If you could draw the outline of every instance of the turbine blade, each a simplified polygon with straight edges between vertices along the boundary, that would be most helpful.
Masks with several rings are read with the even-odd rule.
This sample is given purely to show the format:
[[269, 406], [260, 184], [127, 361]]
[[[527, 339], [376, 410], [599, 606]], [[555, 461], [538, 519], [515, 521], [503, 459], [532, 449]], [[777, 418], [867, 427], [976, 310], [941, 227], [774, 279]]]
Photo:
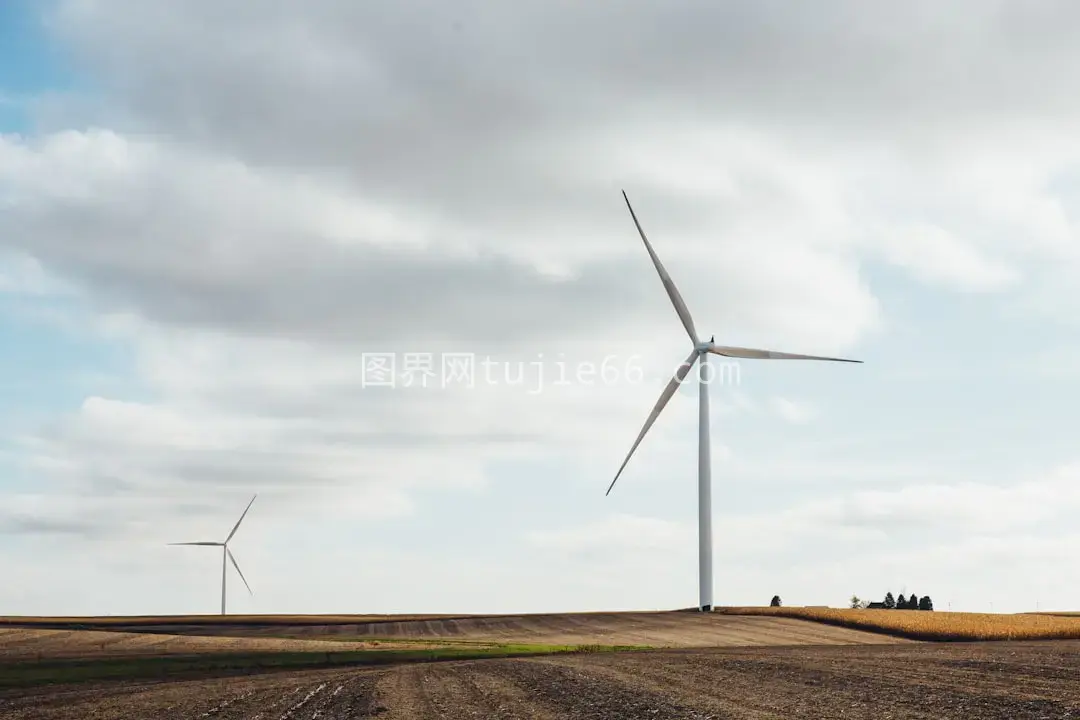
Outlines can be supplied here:
[[243, 581], [249, 592], [249, 594], [253, 594], [253, 593], [237, 563], [230, 550], [226, 547], [226, 554]]
[[609, 494], [618, 478], [645, 435], [657, 418], [698, 358], [698, 352], [696, 348], [678, 369], [661, 394], [633, 445], [608, 489], [605, 495]]
[[226, 539], [224, 543], [228, 543], [236, 533], [242, 521], [246, 515], [252, 504], [257, 496], [257, 493], [249, 503], [245, 510], [236, 524]]
[[691, 315], [680, 293], [649, 242], [637, 218], [624, 190], [623, 196], [636, 227], [667, 292], [684, 327], [688, 333], [692, 342], [696, 345], [699, 342]]
[[211, 542], [195, 542], [173, 543], [169, 543], [166, 545], [175, 546], [221, 546], [224, 544], [220, 542]]
[[781, 359], [816, 360], [857, 363], [862, 363], [863, 361], [849, 359], [788, 353], [730, 346], [720, 346], [712, 345], [708, 347], [708, 352], [727, 357], [754, 359]]

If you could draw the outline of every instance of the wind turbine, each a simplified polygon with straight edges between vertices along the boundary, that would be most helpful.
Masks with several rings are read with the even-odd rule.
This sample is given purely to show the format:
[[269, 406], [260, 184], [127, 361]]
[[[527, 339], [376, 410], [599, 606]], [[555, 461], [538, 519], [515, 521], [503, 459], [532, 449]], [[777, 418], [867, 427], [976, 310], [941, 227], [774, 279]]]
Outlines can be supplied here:
[[681, 321], [693, 344], [692, 352], [680, 366], [661, 394], [605, 495], [609, 494], [641, 441], [695, 363], [700, 361], [699, 372], [698, 528], [699, 538], [699, 611], [710, 612], [713, 606], [711, 508], [711, 459], [710, 455], [708, 373], [709, 354], [748, 359], [773, 359], [818, 360], [861, 363], [862, 361], [717, 345], [714, 337], [704, 342], [699, 339], [691, 316], [681, 295], [648, 240], [624, 191], [623, 196], [639, 234]]
[[223, 551], [222, 558], [221, 603], [221, 615], [226, 614], [226, 558], [230, 561], [242, 579], [250, 594], [253, 594], [236, 561], [228, 547], [228, 542], [232, 539], [258, 494], [255, 494], [224, 542], [202, 541], [202, 542], [168, 543], [173, 546], [201, 546], [222, 547]]

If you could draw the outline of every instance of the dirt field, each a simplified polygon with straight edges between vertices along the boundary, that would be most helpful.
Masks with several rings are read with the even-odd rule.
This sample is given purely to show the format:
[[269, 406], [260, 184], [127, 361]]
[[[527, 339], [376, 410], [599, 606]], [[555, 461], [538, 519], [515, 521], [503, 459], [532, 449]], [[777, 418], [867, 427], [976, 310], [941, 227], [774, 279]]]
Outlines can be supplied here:
[[[25, 629], [0, 628], [0, 661], [52, 659], [121, 658], [157, 657], [177, 655], [200, 655], [273, 652], [337, 652], [381, 647], [376, 643], [357, 641], [279, 639], [268, 637], [210, 637], [98, 631]], [[427, 647], [427, 644], [394, 643], [394, 648]]]
[[183, 624], [194, 624], [202, 626], [228, 624], [240, 624], [266, 626], [275, 625], [312, 625], [370, 623], [389, 621], [444, 619], [477, 616], [456, 614], [354, 614], [350, 615], [332, 614], [283, 615], [277, 614], [249, 615], [237, 614], [219, 615], [104, 616], [0, 616], [0, 625], [35, 626], [82, 626], [86, 629], [114, 629], [118, 627], [144, 627]]
[[55, 687], [0, 696], [0, 718], [50, 720], [90, 717], [100, 720], [152, 717], [159, 720], [188, 718], [326, 720], [375, 717], [385, 720], [421, 720], [432, 718], [631, 720], [846, 718], [1025, 720], [1080, 718], [1080, 642], [1052, 641], [1037, 643], [905, 644], [899, 645], [712, 649], [416, 664], [374, 669], [321, 671], [167, 683]]
[[[153, 629], [181, 635], [213, 635], [254, 637], [277, 636], [303, 639], [332, 638], [364, 640], [380, 638], [465, 640], [516, 643], [631, 645], [657, 647], [697, 647], [769, 645], [897, 643], [906, 641], [868, 632], [831, 626], [799, 619], [776, 617], [747, 617], [731, 615], [674, 612], [636, 613], [618, 613], [500, 616], [484, 616], [316, 625], [302, 624], [251, 625], [226, 623], [157, 625]], [[130, 627], [145, 630], [146, 626]]]

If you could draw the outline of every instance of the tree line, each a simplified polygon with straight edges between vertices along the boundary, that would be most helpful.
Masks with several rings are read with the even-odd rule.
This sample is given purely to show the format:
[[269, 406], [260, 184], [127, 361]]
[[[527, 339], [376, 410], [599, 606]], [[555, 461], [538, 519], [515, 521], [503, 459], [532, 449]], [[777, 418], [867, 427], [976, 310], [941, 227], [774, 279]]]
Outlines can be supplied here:
[[[895, 599], [891, 591], [886, 593], [882, 602], [869, 602], [861, 599], [855, 595], [851, 597], [850, 608], [855, 609], [869, 608], [876, 609], [900, 609], [930, 611], [934, 610], [932, 601], [929, 596], [918, 597], [914, 592], [907, 597], [902, 593]], [[770, 602], [770, 607], [782, 607], [782, 601], [779, 595], [774, 595]]]
[[901, 593], [896, 599], [891, 592], [887, 592], [882, 602], [866, 602], [853, 594], [850, 603], [850, 608], [898, 609], [930, 611], [934, 610], [932, 599], [928, 596], [919, 597], [913, 592], [907, 598]]

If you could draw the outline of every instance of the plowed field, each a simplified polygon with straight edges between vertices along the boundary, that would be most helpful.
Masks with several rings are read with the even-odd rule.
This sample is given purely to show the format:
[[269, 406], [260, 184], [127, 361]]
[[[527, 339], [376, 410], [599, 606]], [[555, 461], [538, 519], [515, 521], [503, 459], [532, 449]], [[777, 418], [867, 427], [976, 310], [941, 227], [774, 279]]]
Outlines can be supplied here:
[[560, 645], [596, 644], [605, 645], [646, 645], [652, 647], [698, 647], [766, 645], [900, 643], [907, 641], [865, 631], [836, 627], [794, 618], [673, 612], [637, 613], [628, 612], [505, 616], [477, 616], [316, 625], [304, 624], [232, 624], [226, 623], [112, 626], [117, 629], [150, 630], [181, 635], [218, 635], [236, 637], [289, 637], [301, 639], [342, 639], [369, 640], [378, 638], [466, 640], [505, 643], [542, 643]]
[[416, 664], [383, 668], [267, 674], [241, 678], [43, 688], [0, 697], [0, 718], [49, 720], [153, 718], [157, 720], [200, 718], [279, 720], [340, 720], [375, 717], [385, 720], [422, 720], [433, 718], [604, 720], [806, 719], [847, 718], [1026, 720], [1080, 718], [1080, 642], [1057, 641], [1038, 643], [967, 643], [860, 646], [738, 648], [607, 654]]
[[[0, 661], [56, 659], [119, 658], [160, 657], [165, 656], [252, 653], [307, 652], [336, 652], [380, 647], [371, 642], [259, 637], [209, 637], [160, 634], [99, 631], [25, 629], [0, 628]], [[427, 644], [394, 643], [394, 648], [426, 647]]]

